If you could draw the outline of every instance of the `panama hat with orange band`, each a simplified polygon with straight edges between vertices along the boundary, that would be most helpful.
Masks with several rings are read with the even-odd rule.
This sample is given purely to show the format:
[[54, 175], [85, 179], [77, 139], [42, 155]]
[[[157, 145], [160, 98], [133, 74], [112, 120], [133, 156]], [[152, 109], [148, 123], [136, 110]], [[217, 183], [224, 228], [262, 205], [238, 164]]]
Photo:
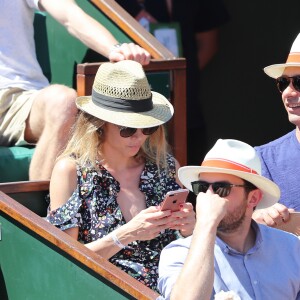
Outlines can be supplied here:
[[271, 65], [264, 68], [264, 72], [269, 76], [276, 79], [282, 75], [286, 67], [300, 67], [300, 33], [299, 33], [293, 43], [289, 54], [287, 58], [287, 59], [286, 63], [276, 64]]
[[192, 187], [191, 182], [199, 180], [199, 173], [221, 173], [234, 175], [243, 179], [251, 183], [263, 192], [263, 196], [257, 207], [258, 208], [265, 208], [277, 203], [280, 197], [280, 189], [274, 182], [261, 175], [261, 162], [253, 147], [243, 142], [232, 139], [219, 139], [205, 157], [201, 165], [202, 166], [187, 166], [179, 168], [178, 173], [179, 179], [183, 185], [191, 191], [192, 191]]

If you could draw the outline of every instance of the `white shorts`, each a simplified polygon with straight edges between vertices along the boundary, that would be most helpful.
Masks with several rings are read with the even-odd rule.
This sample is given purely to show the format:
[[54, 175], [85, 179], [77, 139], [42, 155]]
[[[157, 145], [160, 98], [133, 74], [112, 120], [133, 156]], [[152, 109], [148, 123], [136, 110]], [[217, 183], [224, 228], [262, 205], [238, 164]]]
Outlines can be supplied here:
[[0, 92], [0, 146], [14, 146], [12, 145], [20, 146], [29, 144], [24, 139], [24, 135], [26, 124], [26, 120], [30, 112], [33, 102], [34, 97], [38, 92], [38, 90], [33, 90], [25, 91], [19, 88], [9, 88], [5, 89], [1, 89]]

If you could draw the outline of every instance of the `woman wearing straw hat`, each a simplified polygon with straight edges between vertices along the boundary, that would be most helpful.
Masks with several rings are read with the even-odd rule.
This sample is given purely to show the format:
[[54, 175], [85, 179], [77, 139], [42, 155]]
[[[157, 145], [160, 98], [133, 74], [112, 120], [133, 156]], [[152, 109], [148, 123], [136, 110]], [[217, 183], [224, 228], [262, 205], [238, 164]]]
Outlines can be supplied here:
[[169, 243], [181, 235], [187, 236], [192, 233], [195, 217], [192, 205], [188, 203], [184, 204], [179, 212], [160, 211], [159, 206], [166, 192], [180, 188], [176, 176], [178, 164], [168, 152], [163, 125], [173, 116], [173, 108], [169, 101], [159, 93], [151, 92], [146, 76], [140, 64], [133, 61], [123, 61], [115, 63], [105, 63], [99, 69], [94, 80], [92, 96], [78, 97], [75, 103], [81, 112], [74, 127], [72, 136], [66, 148], [56, 163], [52, 175], [50, 189], [50, 206], [47, 218], [51, 223], [85, 244], [89, 248], [103, 256], [137, 279], [151, 288], [156, 289], [157, 267], [161, 250]]

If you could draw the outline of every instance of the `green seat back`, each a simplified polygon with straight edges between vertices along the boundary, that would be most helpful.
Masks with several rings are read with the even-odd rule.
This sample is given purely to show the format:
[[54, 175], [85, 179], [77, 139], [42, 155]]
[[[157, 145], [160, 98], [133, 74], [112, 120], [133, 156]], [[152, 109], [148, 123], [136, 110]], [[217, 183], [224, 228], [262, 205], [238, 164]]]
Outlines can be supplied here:
[[0, 146], [0, 182], [23, 181], [28, 180], [28, 171], [30, 162], [34, 151], [34, 147], [6, 147]]

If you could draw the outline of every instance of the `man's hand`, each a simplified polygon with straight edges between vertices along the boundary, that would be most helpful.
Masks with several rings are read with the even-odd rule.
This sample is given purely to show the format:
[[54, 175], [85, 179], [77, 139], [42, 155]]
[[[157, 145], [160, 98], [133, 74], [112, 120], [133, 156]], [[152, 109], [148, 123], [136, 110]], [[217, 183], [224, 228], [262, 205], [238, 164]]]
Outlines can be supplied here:
[[146, 50], [137, 45], [133, 43], [124, 43], [118, 46], [119, 47], [114, 46], [110, 52], [108, 57], [111, 62], [115, 62], [123, 60], [133, 60], [138, 62], [143, 65], [145, 65], [149, 64], [151, 56], [150, 55]]
[[252, 217], [256, 222], [267, 225], [273, 227], [277, 227], [275, 226], [280, 225], [283, 223], [289, 220], [290, 216], [290, 212], [294, 211], [294, 209], [289, 209], [285, 206], [279, 203], [277, 203], [272, 206], [265, 209], [261, 209], [257, 210], [254, 211]]
[[227, 210], [227, 206], [228, 200], [225, 198], [223, 198], [218, 195], [213, 193], [209, 190], [208, 189], [206, 193], [200, 193], [198, 194], [197, 199], [196, 210], [197, 220], [201, 221], [202, 224], [206, 224], [208, 222], [213, 222], [213, 224], [217, 226], [224, 217], [226, 214]]

